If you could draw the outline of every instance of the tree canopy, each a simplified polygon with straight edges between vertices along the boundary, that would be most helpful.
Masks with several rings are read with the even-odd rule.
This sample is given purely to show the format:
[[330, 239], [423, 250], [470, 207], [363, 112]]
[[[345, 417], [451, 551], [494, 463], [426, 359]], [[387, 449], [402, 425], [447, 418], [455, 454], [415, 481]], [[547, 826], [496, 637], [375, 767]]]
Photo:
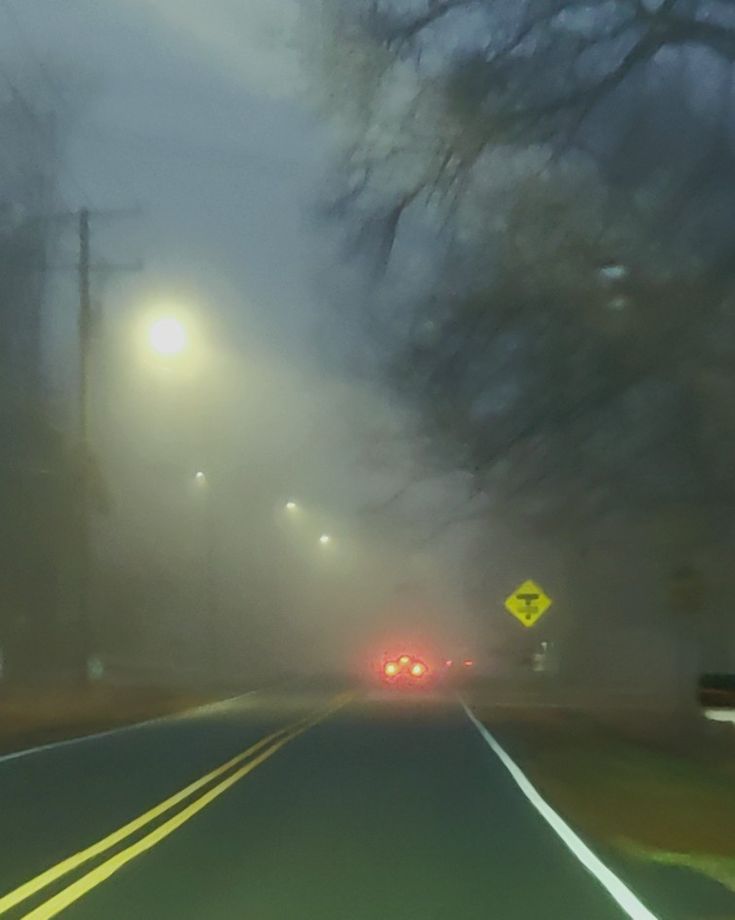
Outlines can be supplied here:
[[478, 487], [534, 516], [579, 522], [612, 508], [648, 508], [684, 501], [719, 509], [732, 505], [735, 484], [725, 458], [735, 443], [733, 248], [732, 61], [735, 54], [735, 4], [689, 0], [615, 0], [581, 3], [564, 0], [388, 0], [325, 2], [335, 38], [326, 48], [327, 104], [344, 134], [344, 156], [333, 210], [353, 227], [354, 246], [378, 271], [373, 306], [390, 381], [417, 409], [425, 427], [451, 463], [474, 472]]

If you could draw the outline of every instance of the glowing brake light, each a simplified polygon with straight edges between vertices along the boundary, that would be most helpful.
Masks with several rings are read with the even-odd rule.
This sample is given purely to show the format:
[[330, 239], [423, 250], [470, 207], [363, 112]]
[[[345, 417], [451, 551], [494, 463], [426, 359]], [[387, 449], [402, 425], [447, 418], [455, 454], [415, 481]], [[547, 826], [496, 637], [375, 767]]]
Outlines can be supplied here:
[[467, 668], [473, 667], [475, 662], [471, 659], [465, 659], [463, 662], [463, 666]]
[[416, 661], [411, 668], [411, 672], [412, 676], [416, 677], [420, 677], [425, 674], [427, 669], [425, 665], [421, 662]]
[[393, 661], [388, 661], [384, 666], [384, 672], [386, 676], [391, 677], [395, 676], [399, 670], [399, 664]]
[[399, 664], [403, 666], [405, 666], [409, 664], [411, 659], [408, 655], [402, 655], [399, 659]]
[[447, 659], [445, 662], [445, 667], [450, 668], [448, 667], [452, 667], [453, 663], [453, 660], [451, 659]]

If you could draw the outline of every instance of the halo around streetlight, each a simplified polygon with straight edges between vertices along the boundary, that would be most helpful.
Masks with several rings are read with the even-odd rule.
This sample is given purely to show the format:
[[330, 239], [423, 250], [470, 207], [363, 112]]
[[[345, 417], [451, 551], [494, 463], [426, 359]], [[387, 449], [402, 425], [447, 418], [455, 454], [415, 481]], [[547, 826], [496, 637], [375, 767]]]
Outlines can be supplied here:
[[206, 474], [202, 471], [197, 471], [195, 474], [195, 479], [198, 483], [203, 484], [206, 482]]
[[285, 507], [287, 511], [292, 512], [296, 511], [298, 508], [297, 502], [290, 500], [286, 502]]
[[322, 534], [319, 539], [320, 544], [324, 545], [328, 545], [331, 541], [332, 538], [327, 534]]
[[151, 324], [148, 335], [150, 347], [158, 354], [162, 356], [175, 356], [184, 351], [187, 345], [187, 335], [183, 324], [173, 316], [166, 316], [156, 320]]

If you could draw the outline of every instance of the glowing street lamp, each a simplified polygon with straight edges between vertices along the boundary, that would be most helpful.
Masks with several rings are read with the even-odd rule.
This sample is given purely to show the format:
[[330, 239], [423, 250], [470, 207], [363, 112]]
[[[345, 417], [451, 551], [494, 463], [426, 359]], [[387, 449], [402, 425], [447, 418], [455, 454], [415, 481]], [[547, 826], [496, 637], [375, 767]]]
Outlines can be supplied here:
[[205, 485], [207, 483], [207, 479], [206, 474], [202, 471], [197, 471], [194, 477], [197, 484], [201, 485]]
[[331, 535], [326, 534], [322, 534], [319, 539], [320, 544], [324, 546], [329, 545], [332, 541]]
[[171, 357], [181, 354], [186, 348], [188, 344], [188, 339], [185, 327], [178, 319], [172, 316], [165, 316], [154, 321], [148, 329], [148, 339], [151, 349], [157, 354], [163, 357]]
[[626, 265], [612, 261], [601, 266], [599, 270], [599, 274], [602, 279], [607, 282], [618, 282], [626, 280], [629, 274], [629, 270]]
[[294, 512], [298, 510], [298, 506], [296, 502], [290, 499], [285, 506], [286, 510], [290, 512]]

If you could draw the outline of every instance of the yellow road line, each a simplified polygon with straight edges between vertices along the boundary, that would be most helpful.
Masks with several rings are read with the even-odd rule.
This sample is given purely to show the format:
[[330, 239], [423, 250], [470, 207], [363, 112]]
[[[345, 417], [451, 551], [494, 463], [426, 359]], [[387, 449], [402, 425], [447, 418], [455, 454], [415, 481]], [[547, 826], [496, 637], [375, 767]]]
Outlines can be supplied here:
[[39, 906], [23, 916], [22, 920], [50, 920], [110, 877], [130, 861], [155, 846], [205, 808], [241, 779], [247, 775], [287, 744], [341, 708], [349, 700], [342, 697], [335, 704], [320, 715], [276, 741], [260, 754], [146, 835], [124, 849], [118, 852]]
[[119, 843], [192, 795], [197, 791], [274, 741], [281, 736], [289, 733], [308, 721], [306, 717], [263, 738], [247, 749], [121, 827], [95, 843], [56, 864], [0, 898], [0, 915], [8, 911], [61, 877]]
[[236, 765], [255, 753], [294, 726], [290, 726], [265, 737], [249, 748], [163, 801], [97, 842], [56, 864], [17, 888], [0, 898], [0, 914], [6, 912], [40, 890], [87, 861], [101, 854], [145, 826]]

